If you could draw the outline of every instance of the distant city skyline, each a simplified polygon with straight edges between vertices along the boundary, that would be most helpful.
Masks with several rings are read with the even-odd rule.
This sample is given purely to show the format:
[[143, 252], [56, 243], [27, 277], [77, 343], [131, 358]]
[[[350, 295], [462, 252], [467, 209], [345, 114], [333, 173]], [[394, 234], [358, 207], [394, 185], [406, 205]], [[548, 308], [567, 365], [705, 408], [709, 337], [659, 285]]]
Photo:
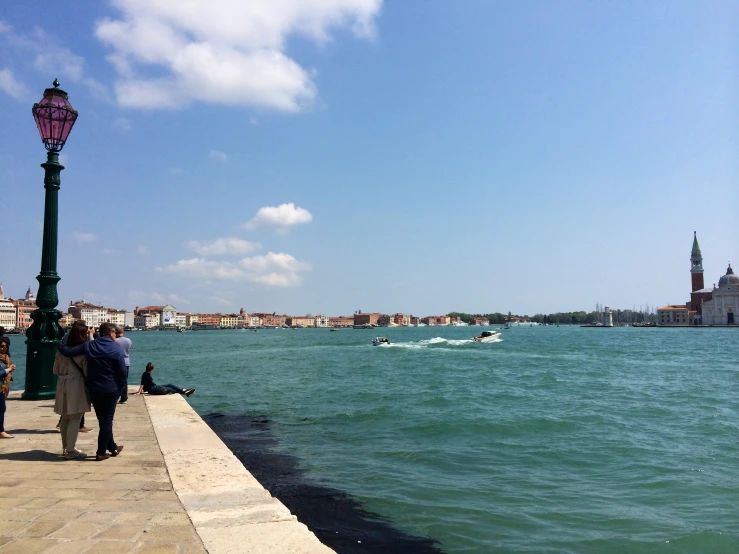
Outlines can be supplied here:
[[3, 185], [2, 282], [8, 296], [22, 296], [30, 284], [34, 294], [40, 265], [44, 151], [29, 110], [56, 77], [80, 115], [63, 153], [59, 206], [59, 297], [122, 307], [170, 302], [189, 312], [275, 311], [285, 313], [351, 314], [358, 309], [419, 314], [591, 311], [596, 302], [619, 309], [684, 301], [690, 282], [690, 246], [696, 230], [703, 253], [706, 288], [719, 280], [729, 261], [739, 260], [739, 186], [736, 33], [739, 5], [731, 3], [607, 4], [578, 1], [563, 6], [542, 1], [515, 4], [477, 0], [460, 3], [365, 0], [311, 0], [278, 6], [266, 0], [193, 2], [188, 17], [174, 4], [80, 0], [60, 10], [39, 10], [30, 3], [7, 3], [0, 18], [0, 179]]

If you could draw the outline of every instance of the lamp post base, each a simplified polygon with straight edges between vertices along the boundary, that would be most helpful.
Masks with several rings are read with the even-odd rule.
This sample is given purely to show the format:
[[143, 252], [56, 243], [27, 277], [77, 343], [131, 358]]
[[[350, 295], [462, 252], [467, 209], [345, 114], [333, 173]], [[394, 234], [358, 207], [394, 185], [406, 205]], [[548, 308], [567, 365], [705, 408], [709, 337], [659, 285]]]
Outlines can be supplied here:
[[21, 398], [25, 400], [46, 400], [55, 398], [57, 376], [51, 372], [57, 351], [59, 340], [41, 339], [28, 339], [26, 340], [27, 348], [27, 355], [25, 389]]

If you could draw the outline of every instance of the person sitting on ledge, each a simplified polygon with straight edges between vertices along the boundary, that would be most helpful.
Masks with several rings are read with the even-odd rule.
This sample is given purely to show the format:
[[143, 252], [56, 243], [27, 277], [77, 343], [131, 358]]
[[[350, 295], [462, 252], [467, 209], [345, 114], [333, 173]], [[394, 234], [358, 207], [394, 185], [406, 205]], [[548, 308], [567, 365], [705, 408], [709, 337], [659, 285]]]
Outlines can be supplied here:
[[132, 394], [137, 395], [146, 392], [150, 395], [165, 395], [179, 393], [189, 397], [195, 392], [195, 388], [188, 388], [184, 389], [174, 384], [158, 385], [155, 384], [151, 375], [154, 369], [154, 365], [150, 362], [146, 365], [146, 369], [141, 378], [141, 384], [138, 391]]

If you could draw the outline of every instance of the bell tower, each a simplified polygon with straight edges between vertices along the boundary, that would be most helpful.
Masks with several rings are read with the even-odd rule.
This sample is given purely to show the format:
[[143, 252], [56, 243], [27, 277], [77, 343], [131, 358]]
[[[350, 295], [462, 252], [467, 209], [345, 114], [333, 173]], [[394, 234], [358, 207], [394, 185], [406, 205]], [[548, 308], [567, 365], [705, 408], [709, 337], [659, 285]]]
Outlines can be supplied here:
[[702, 254], [697, 239], [697, 235], [694, 231], [694, 239], [691, 254], [691, 269], [692, 291], [693, 292], [700, 290], [704, 288], [704, 271], [702, 263]]

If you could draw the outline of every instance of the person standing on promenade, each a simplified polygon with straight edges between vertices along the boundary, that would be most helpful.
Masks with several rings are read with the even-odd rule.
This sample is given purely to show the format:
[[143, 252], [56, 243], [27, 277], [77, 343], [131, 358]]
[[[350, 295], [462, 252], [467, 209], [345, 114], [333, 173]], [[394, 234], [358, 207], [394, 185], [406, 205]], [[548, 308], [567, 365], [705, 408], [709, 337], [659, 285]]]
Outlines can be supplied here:
[[10, 382], [12, 378], [12, 374], [16, 366], [10, 363], [9, 348], [10, 342], [7, 336], [0, 336], [0, 439], [9, 439], [14, 438], [14, 435], [7, 433], [4, 427], [4, 419], [6, 408], [6, 399], [8, 395], [10, 387]]
[[[83, 415], [91, 409], [85, 382], [87, 375], [87, 360], [85, 354], [68, 358], [57, 352], [53, 367], [53, 373], [58, 376], [55, 399], [54, 411], [61, 416], [60, 427], [64, 457], [70, 459], [87, 457], [86, 453], [76, 449], [76, 443]], [[76, 320], [70, 331], [61, 341], [71, 348], [87, 342], [89, 336], [86, 323], [81, 320]]]
[[124, 355], [124, 360], [126, 368], [126, 378], [121, 393], [119, 404], [126, 404], [128, 399], [128, 379], [130, 362], [129, 353], [133, 342], [128, 338], [123, 336], [124, 334], [124, 329], [120, 326], [115, 326], [116, 337], [115, 342], [123, 349]]
[[96, 461], [102, 461], [119, 454], [124, 446], [116, 444], [113, 435], [113, 423], [116, 407], [125, 378], [125, 372], [124, 353], [120, 346], [115, 343], [115, 326], [105, 321], [99, 328], [98, 338], [93, 341], [88, 341], [71, 348], [61, 343], [58, 348], [62, 355], [69, 357], [85, 354], [87, 359], [88, 371], [87, 383], [90, 396], [99, 424], [98, 445], [96, 455]]
[[132, 394], [137, 395], [146, 392], [151, 395], [183, 394], [188, 397], [192, 395], [195, 391], [195, 388], [188, 388], [184, 389], [174, 384], [156, 385], [153, 380], [152, 373], [154, 369], [154, 365], [150, 362], [148, 362], [145, 371], [142, 375], [141, 384], [138, 390]]

